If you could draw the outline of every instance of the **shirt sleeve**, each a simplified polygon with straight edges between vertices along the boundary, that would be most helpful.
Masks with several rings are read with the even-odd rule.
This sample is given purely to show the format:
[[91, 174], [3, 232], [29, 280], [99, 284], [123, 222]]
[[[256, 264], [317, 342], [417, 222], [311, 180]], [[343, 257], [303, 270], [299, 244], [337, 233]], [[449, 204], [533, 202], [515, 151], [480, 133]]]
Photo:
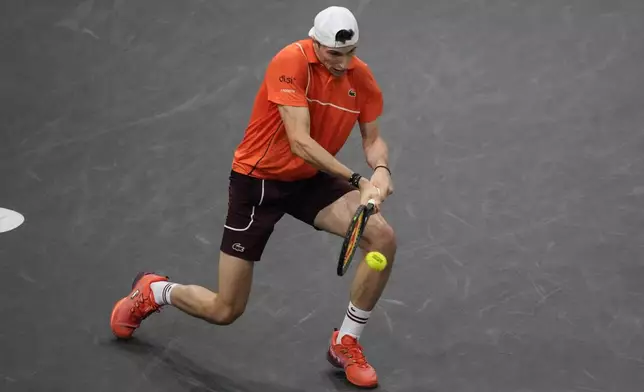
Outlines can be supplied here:
[[360, 93], [362, 97], [359, 119], [359, 123], [368, 123], [374, 121], [382, 114], [384, 106], [383, 94], [373, 74], [369, 68], [365, 67], [363, 71], [363, 76], [361, 79], [362, 88]]
[[306, 89], [308, 81], [308, 61], [301, 52], [294, 50], [290, 48], [286, 48], [278, 53], [269, 63], [265, 77], [266, 89], [267, 87], [268, 100], [280, 105], [297, 106], [308, 106], [306, 95]]

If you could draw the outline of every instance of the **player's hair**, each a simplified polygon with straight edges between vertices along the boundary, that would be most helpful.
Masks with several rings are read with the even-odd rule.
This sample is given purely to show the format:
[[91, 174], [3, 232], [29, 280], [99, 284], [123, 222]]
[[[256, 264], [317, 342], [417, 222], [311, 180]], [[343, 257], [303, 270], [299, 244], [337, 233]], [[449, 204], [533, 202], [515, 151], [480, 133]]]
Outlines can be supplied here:
[[352, 39], [355, 33], [352, 29], [348, 30], [344, 29], [337, 31], [335, 38], [335, 41], [343, 43], [343, 44]]

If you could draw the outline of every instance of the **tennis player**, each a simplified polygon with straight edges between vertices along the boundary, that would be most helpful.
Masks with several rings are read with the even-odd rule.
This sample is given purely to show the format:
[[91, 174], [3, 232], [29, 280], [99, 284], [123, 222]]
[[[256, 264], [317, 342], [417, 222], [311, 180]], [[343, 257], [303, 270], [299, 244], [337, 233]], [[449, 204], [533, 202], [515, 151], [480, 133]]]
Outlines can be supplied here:
[[[370, 387], [377, 385], [376, 371], [366, 360], [359, 338], [389, 278], [396, 249], [395, 233], [380, 213], [380, 204], [394, 191], [388, 163], [388, 148], [380, 133], [378, 119], [384, 109], [382, 93], [368, 66], [355, 55], [359, 37], [358, 24], [353, 14], [344, 7], [328, 7], [316, 15], [308, 38], [294, 42], [280, 50], [270, 62], [256, 97], [245, 134], [235, 151], [229, 181], [229, 206], [220, 248], [218, 293], [201, 286], [171, 282], [169, 278], [152, 273], [138, 273], [130, 293], [115, 304], [111, 317], [111, 327], [116, 337], [129, 339], [145, 318], [169, 304], [192, 316], [217, 325], [230, 325], [244, 312], [250, 293], [254, 266], [260, 259], [275, 225], [286, 213], [318, 230], [344, 236], [357, 206], [375, 198], [377, 212], [369, 221], [360, 246], [363, 251], [378, 250], [388, 258], [388, 266], [380, 273], [359, 262], [351, 288], [348, 306], [341, 327], [333, 330], [328, 350], [328, 359], [334, 365], [344, 369], [348, 380], [357, 386]], [[335, 158], [356, 123], [359, 124], [366, 161], [373, 171], [368, 179], [353, 171]]]

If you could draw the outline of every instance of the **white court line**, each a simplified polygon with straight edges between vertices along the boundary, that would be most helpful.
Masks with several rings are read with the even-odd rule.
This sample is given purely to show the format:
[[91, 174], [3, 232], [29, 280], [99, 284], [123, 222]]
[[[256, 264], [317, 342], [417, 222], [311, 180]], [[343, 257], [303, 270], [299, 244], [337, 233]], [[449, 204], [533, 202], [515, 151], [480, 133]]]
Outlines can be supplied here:
[[22, 225], [25, 220], [23, 215], [15, 211], [3, 208], [0, 208], [0, 233], [7, 232], [13, 230]]

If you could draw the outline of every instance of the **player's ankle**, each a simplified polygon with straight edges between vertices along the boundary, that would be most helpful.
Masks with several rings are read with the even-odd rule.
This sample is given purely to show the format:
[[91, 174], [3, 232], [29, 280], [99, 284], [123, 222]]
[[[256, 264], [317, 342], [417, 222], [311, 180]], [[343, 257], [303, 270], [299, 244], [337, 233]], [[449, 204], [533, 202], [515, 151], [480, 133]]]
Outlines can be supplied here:
[[346, 311], [344, 319], [339, 331], [336, 343], [340, 343], [343, 336], [348, 335], [352, 336], [357, 339], [359, 339], [365, 326], [367, 323], [372, 312], [361, 309], [350, 301]]
[[179, 285], [176, 283], [165, 281], [161, 282], [154, 282], [150, 284], [150, 288], [152, 291], [154, 299], [157, 305], [163, 306], [164, 305], [172, 305], [172, 291]]

